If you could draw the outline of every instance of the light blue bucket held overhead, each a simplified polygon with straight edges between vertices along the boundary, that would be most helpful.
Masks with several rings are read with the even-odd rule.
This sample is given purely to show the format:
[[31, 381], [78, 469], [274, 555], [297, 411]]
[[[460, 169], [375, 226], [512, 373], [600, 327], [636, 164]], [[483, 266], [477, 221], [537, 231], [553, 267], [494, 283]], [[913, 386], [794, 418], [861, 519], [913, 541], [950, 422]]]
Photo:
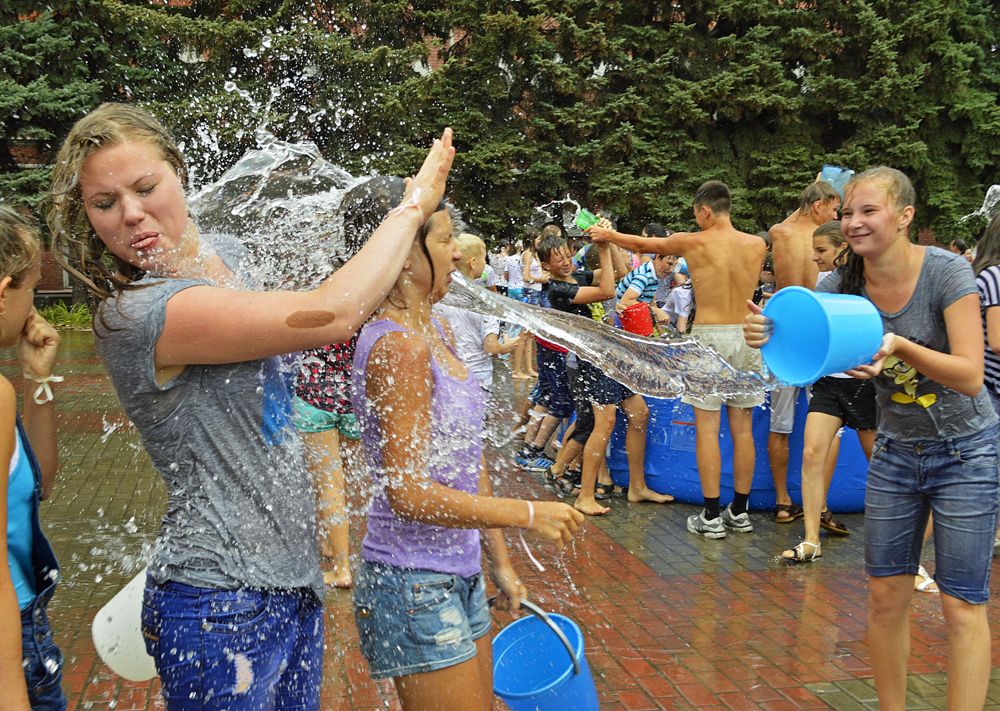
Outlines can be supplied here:
[[854, 170], [833, 165], [826, 164], [822, 166], [820, 177], [821, 179], [831, 183], [843, 199], [845, 186], [854, 174]]
[[492, 641], [494, 663], [494, 692], [503, 699], [512, 711], [599, 711], [597, 692], [585, 657], [582, 631], [573, 620], [558, 614], [548, 614], [527, 600], [521, 604], [532, 612], [533, 616], [522, 618], [505, 627]]
[[823, 376], [849, 369], [869, 362], [880, 346], [883, 334], [882, 321], [875, 306], [865, 298], [852, 295], [818, 293], [798, 286], [784, 287], [770, 298], [762, 312], [773, 321], [773, 331], [768, 342], [762, 349], [763, 358], [770, 371], [782, 382], [798, 386], [811, 384]]

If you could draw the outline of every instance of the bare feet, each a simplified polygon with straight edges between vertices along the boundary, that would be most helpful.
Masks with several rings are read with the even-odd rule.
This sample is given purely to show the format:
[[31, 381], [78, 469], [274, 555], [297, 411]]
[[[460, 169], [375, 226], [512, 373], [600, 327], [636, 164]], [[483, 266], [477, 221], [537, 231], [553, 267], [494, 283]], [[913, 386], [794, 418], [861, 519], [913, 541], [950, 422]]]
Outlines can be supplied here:
[[610, 508], [604, 507], [597, 503], [596, 499], [583, 500], [583, 497], [578, 497], [574, 503], [574, 508], [588, 515], [602, 515], [607, 514], [610, 510]]
[[529, 379], [533, 376], [529, 375], [531, 374], [525, 373], [516, 372], [512, 374], [512, 378], [517, 379]]
[[627, 497], [628, 501], [634, 503], [642, 502], [665, 503], [674, 502], [674, 496], [667, 494], [660, 494], [648, 488], [638, 489], [635, 487], [629, 487]]

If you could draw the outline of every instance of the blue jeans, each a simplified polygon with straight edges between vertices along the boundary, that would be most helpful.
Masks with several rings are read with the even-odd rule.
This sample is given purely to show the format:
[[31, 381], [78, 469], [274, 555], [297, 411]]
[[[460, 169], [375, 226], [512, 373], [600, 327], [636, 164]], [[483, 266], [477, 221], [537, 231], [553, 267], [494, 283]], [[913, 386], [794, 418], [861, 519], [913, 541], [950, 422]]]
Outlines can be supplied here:
[[63, 656], [54, 641], [47, 613], [47, 606], [56, 586], [53, 582], [47, 589], [40, 594], [21, 612], [22, 652], [25, 679], [32, 711], [64, 711], [67, 707], [67, 700], [61, 688]]
[[368, 660], [371, 678], [379, 679], [432, 671], [455, 665], [475, 657], [477, 650], [475, 642], [490, 631], [491, 619], [485, 596], [485, 587], [482, 574], [465, 577], [426, 570], [407, 569], [363, 560], [355, 584], [354, 598], [355, 616], [362, 652]]
[[997, 445], [1000, 427], [995, 424], [975, 434], [953, 439], [910, 442], [890, 441], [880, 434], [876, 439], [869, 468], [865, 504], [865, 550], [866, 570], [871, 576], [914, 575], [918, 570], [923, 534], [929, 512], [933, 511], [936, 560], [935, 579], [942, 592], [972, 604], [983, 604], [988, 600], [993, 544], [997, 523], [1000, 493], [1000, 474]]
[[143, 601], [142, 628], [147, 650], [154, 659], [161, 681], [163, 694], [168, 711], [223, 711], [318, 710], [323, 666], [323, 611], [321, 602], [311, 590], [255, 589], [222, 590], [194, 587], [174, 582], [158, 583], [148, 577]]

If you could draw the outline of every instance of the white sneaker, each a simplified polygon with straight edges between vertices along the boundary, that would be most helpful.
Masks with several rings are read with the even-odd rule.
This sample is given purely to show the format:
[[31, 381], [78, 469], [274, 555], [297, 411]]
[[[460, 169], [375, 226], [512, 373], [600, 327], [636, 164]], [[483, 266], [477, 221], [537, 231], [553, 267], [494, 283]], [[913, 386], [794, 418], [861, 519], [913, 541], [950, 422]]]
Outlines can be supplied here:
[[748, 533], [753, 531], [753, 526], [750, 520], [748, 513], [744, 512], [738, 515], [734, 515], [731, 511], [731, 505], [722, 510], [721, 521], [725, 527], [740, 533]]
[[726, 537], [726, 532], [721, 518], [717, 517], [713, 519], [706, 519], [704, 510], [696, 515], [689, 516], [687, 520], [687, 531], [698, 534], [711, 539], [720, 539]]

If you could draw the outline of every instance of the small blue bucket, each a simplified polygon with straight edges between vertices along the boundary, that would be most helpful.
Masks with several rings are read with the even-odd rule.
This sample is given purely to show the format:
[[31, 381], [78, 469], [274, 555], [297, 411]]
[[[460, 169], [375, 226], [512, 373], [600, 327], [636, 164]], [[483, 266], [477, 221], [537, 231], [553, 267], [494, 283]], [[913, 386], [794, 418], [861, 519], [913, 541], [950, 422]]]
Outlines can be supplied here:
[[583, 635], [579, 627], [573, 620], [558, 614], [548, 614], [527, 600], [521, 605], [533, 612], [534, 616], [522, 618], [505, 627], [492, 641], [494, 663], [494, 692], [503, 699], [512, 711], [599, 711], [597, 692], [584, 653]]
[[842, 200], [846, 185], [854, 174], [854, 170], [833, 165], [826, 164], [822, 166], [820, 178], [832, 184], [839, 194]]
[[849, 369], [869, 362], [880, 347], [883, 335], [883, 324], [876, 307], [865, 298], [852, 295], [817, 293], [802, 287], [793, 286], [780, 289], [766, 304], [763, 313], [773, 321], [773, 331], [768, 342], [761, 349], [766, 366], [779, 380], [790, 385], [801, 386], [811, 384], [823, 376]]

